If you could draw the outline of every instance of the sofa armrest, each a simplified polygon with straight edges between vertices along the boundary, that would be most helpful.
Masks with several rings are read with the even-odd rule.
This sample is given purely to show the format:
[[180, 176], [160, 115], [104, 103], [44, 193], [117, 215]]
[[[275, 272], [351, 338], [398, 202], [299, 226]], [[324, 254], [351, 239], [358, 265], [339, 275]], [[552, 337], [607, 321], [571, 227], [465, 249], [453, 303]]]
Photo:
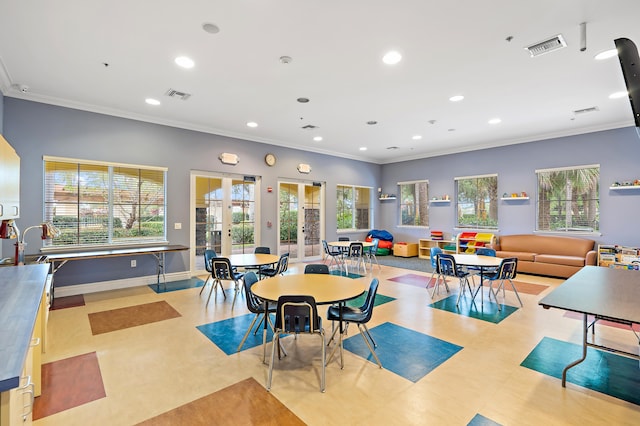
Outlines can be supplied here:
[[501, 247], [499, 242], [497, 242], [493, 244], [487, 244], [486, 247], [489, 248], [494, 249], [496, 251], [501, 251]]
[[595, 266], [597, 262], [597, 252], [594, 250], [590, 250], [592, 251], [587, 252], [585, 259], [585, 265], [590, 265]]

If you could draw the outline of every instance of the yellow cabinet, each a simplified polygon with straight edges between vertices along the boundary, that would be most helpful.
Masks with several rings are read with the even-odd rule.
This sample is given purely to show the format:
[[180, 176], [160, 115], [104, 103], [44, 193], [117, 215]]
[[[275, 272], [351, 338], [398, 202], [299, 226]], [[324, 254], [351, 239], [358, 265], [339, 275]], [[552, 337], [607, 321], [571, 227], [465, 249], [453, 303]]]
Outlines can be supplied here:
[[20, 158], [10, 144], [0, 135], [0, 220], [18, 218], [20, 214], [19, 201], [20, 203]]

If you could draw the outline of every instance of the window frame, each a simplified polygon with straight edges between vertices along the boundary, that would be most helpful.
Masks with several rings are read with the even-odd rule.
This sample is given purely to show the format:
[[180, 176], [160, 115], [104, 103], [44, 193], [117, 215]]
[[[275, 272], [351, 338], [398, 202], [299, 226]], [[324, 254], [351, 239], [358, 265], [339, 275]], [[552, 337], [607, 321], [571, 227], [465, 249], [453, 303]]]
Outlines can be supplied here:
[[[498, 202], [499, 198], [498, 193], [498, 173], [491, 173], [493, 174], [488, 174], [456, 177], [454, 178], [455, 186], [455, 204], [456, 208], [455, 223], [455, 228], [467, 230], [469, 229], [488, 230], [497, 230], [499, 225], [498, 206]], [[489, 216], [493, 210], [495, 213], [495, 226], [481, 225], [477, 222], [469, 225], [460, 224], [460, 214], [457, 213], [461, 210], [460, 203], [459, 181], [476, 179], [474, 180], [482, 179], [485, 178], [495, 178], [495, 198], [488, 201], [493, 201], [493, 205], [489, 204]], [[474, 214], [477, 218], [478, 214], [475, 210], [476, 208], [474, 202]]]
[[[554, 168], [535, 170], [536, 178], [536, 198], [535, 221], [535, 232], [540, 233], [550, 233], [564, 235], [601, 235], [599, 226], [600, 222], [600, 179], [601, 175], [600, 170], [600, 164], [588, 164], [590, 165], [569, 166]], [[549, 219], [549, 229], [544, 229], [540, 227], [542, 218], [540, 209], [545, 200], [541, 200], [541, 174], [545, 173], [564, 172], [573, 172], [585, 169], [597, 169], [597, 178], [595, 178], [595, 198], [586, 199], [580, 200], [584, 203], [595, 203], [594, 207], [595, 211], [593, 219], [595, 226], [591, 227], [582, 228], [570, 226], [565, 220], [565, 228], [551, 229], [551, 219]], [[548, 203], [572, 203], [574, 200], [560, 199], [555, 200], [548, 200]], [[573, 206], [569, 209], [565, 209], [565, 219], [569, 210], [573, 210]], [[573, 218], [575, 212], [572, 216], [571, 225], [574, 223]], [[565, 174], [565, 185], [568, 183]], [[589, 213], [587, 210], [586, 214], [588, 217]]]
[[[73, 236], [74, 242], [66, 244], [56, 244], [56, 240], [43, 240], [42, 252], [48, 252], [72, 249], [155, 245], [167, 243], [167, 167], [150, 166], [62, 157], [43, 156], [43, 221], [55, 223], [54, 218], [66, 215], [55, 215], [58, 206], [65, 205], [69, 208], [76, 211], [78, 220], [72, 225], [77, 230], [77, 234]], [[162, 217], [161, 235], [146, 236], [142, 235], [118, 236], [114, 235], [114, 222], [122, 221], [117, 212], [117, 206], [126, 206], [123, 196], [128, 191], [139, 191], [145, 182], [155, 185], [156, 189], [151, 188], [150, 192], [143, 191], [144, 194], [155, 194], [160, 202], [145, 203], [139, 202], [130, 204], [137, 212], [138, 231], [142, 229], [140, 222], [144, 208], [150, 208], [158, 212], [155, 216]], [[80, 183], [83, 168], [103, 169], [103, 196], [106, 201], [100, 201], [91, 205], [102, 205], [107, 224], [103, 225], [106, 236], [94, 242], [83, 241], [81, 233], [83, 216], [80, 212], [83, 204], [88, 204], [83, 199], [83, 187]], [[65, 163], [69, 165], [70, 178], [77, 181], [77, 187], [73, 188], [78, 193], [72, 193], [72, 197], [63, 203], [56, 199], [56, 193], [55, 182], [48, 182], [48, 165], [52, 163]], [[126, 187], [124, 181], [133, 177], [135, 187]], [[137, 193], [137, 201], [142, 200], [142, 194]], [[161, 176], [161, 180], [153, 178]], [[133, 170], [136, 174], [128, 173]]]
[[[412, 228], [429, 229], [429, 179], [424, 179], [422, 180], [418, 180], [398, 182], [397, 184], [398, 188], [398, 220], [397, 227]], [[403, 186], [415, 185], [423, 183], [426, 185], [425, 201], [418, 200], [415, 204], [415, 211], [414, 218], [421, 218], [420, 210], [421, 205], [426, 211], [426, 224], [403, 224], [403, 207], [405, 204], [403, 198]]]
[[[356, 232], [363, 231], [368, 231], [372, 229], [373, 217], [373, 187], [358, 185], [336, 184], [336, 229], [338, 233]], [[340, 204], [342, 204], [343, 199], [339, 199], [340, 194], [344, 194], [344, 190], [340, 188], [347, 188], [351, 190], [353, 199], [351, 201], [351, 228], [340, 228], [341, 214], [347, 209], [339, 209]], [[364, 189], [368, 190], [368, 197], [367, 208], [368, 212], [367, 217], [367, 228], [358, 228], [357, 226], [359, 214], [359, 206], [356, 194], [359, 189]]]

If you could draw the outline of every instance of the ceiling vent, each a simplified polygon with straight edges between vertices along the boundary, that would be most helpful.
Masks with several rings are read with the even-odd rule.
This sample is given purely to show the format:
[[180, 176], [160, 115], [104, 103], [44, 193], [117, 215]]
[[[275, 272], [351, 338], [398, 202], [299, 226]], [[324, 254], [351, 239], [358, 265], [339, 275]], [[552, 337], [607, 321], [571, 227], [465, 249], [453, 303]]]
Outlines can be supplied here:
[[526, 47], [525, 48], [530, 54], [531, 57], [535, 57], [566, 47], [567, 45], [562, 35], [556, 35], [554, 37]]
[[190, 94], [173, 89], [169, 89], [165, 94], [167, 96], [172, 98], [179, 99], [185, 101], [192, 95]]
[[599, 108], [596, 106], [592, 107], [582, 109], [572, 111], [576, 115], [580, 115], [593, 112], [599, 111]]
[[318, 128], [318, 127], [314, 125], [309, 124], [304, 126], [300, 127], [303, 129], [309, 130]]

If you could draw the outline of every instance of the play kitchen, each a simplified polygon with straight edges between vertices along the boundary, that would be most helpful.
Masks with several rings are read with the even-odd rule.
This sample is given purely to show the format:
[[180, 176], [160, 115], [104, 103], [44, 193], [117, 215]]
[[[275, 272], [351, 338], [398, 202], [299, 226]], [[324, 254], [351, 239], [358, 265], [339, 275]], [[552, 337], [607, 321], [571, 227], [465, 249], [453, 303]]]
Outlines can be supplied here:
[[31, 229], [41, 229], [43, 239], [54, 236], [57, 232], [53, 226], [47, 223], [26, 227], [22, 235], [16, 223], [20, 216], [20, 158], [8, 142], [0, 134], [0, 237], [4, 239], [15, 240], [10, 255], [2, 253], [4, 268], [0, 268], [0, 349], [0, 426], [30, 424], [34, 398], [41, 393], [41, 356], [44, 351], [48, 305], [48, 288], [50, 284], [49, 264], [34, 264], [42, 262], [42, 258], [32, 257], [25, 258], [24, 251], [25, 246], [24, 237]]

